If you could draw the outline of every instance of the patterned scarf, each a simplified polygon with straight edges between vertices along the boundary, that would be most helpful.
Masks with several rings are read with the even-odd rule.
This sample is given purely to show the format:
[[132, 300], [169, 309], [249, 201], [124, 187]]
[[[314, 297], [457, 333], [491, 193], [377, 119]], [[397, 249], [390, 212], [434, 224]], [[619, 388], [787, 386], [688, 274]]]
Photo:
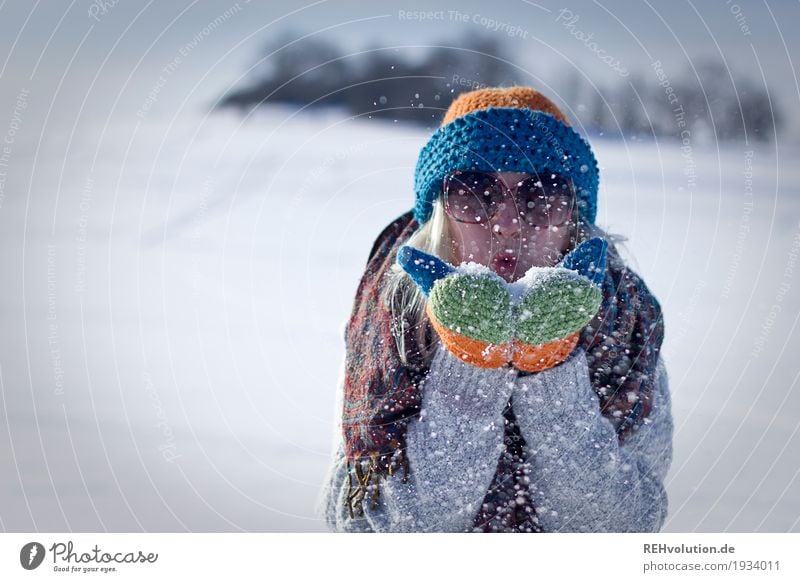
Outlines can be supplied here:
[[[401, 360], [393, 334], [400, 327], [380, 300], [382, 285], [396, 259], [396, 252], [419, 226], [409, 211], [391, 223], [375, 241], [355, 297], [353, 312], [346, 328], [346, 354], [342, 425], [348, 469], [348, 503], [351, 516], [363, 514], [363, 503], [368, 497], [373, 508], [378, 504], [380, 479], [402, 470], [402, 481], [407, 482], [410, 469], [405, 453], [405, 427], [420, 411], [421, 397], [420, 384], [427, 372], [412, 326], [403, 326], [407, 364]], [[655, 370], [664, 332], [660, 305], [637, 274], [625, 267], [614, 246], [610, 243], [606, 278], [603, 284], [603, 302], [599, 314], [583, 331], [578, 345], [585, 350], [593, 388], [601, 401], [601, 412], [615, 425], [620, 440], [638, 428], [650, 412]], [[528, 491], [529, 465], [525, 462], [524, 441], [516, 424], [511, 399], [505, 408], [504, 451], [500, 457], [495, 475], [472, 525], [477, 532], [541, 532]], [[433, 333], [429, 323], [426, 330], [430, 341]]]

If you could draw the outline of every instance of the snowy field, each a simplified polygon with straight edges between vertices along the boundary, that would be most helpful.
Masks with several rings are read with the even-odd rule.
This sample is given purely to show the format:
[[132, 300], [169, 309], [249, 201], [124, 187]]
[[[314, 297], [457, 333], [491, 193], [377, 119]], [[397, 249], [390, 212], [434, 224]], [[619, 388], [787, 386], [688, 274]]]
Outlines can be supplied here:
[[[343, 354], [342, 331], [370, 245], [385, 224], [411, 207], [413, 167], [428, 133], [367, 120], [348, 121], [332, 113], [294, 116], [292, 110], [274, 109], [243, 125], [231, 113], [204, 117], [186, 113], [164, 121], [129, 117], [83, 123], [73, 131], [21, 134], [10, 159], [0, 211], [3, 278], [0, 378], [4, 430], [0, 431], [0, 529], [7, 531], [325, 531], [324, 524], [314, 512], [334, 443], [336, 381]], [[681, 151], [678, 142], [622, 143], [592, 139], [602, 169], [598, 224], [629, 237], [629, 257], [663, 305], [666, 323], [665, 358], [670, 375], [676, 429], [674, 461], [667, 482], [671, 510], [664, 531], [800, 532], [800, 459], [798, 367], [800, 300], [800, 170], [797, 150], [739, 145]]]

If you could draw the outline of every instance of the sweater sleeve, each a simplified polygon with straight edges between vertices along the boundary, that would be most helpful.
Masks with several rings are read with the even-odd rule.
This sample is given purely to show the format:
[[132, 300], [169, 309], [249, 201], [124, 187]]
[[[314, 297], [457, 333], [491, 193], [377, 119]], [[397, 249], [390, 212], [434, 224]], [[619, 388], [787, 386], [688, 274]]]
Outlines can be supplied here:
[[503, 446], [504, 427], [503, 410], [512, 392], [517, 373], [514, 368], [481, 369], [461, 361], [441, 346], [434, 357], [428, 374], [421, 385], [422, 399], [420, 415], [409, 422], [406, 437], [407, 454], [410, 472], [407, 481], [403, 482], [402, 473], [381, 479], [377, 506], [373, 509], [367, 500], [363, 505], [363, 516], [350, 517], [346, 504], [347, 478], [343, 447], [339, 445], [329, 482], [324, 509], [328, 527], [334, 531], [389, 532], [470, 532], [476, 514], [494, 476]]
[[561, 364], [542, 373], [519, 377], [513, 396], [514, 410], [528, 448], [528, 456], [532, 466], [530, 491], [539, 520], [546, 532], [658, 532], [664, 524], [668, 508], [668, 499], [663, 483], [671, 462], [673, 425], [667, 375], [663, 362], [659, 357], [651, 412], [642, 425], [620, 443], [612, 422], [601, 414], [599, 398], [592, 388], [584, 351], [579, 348]]

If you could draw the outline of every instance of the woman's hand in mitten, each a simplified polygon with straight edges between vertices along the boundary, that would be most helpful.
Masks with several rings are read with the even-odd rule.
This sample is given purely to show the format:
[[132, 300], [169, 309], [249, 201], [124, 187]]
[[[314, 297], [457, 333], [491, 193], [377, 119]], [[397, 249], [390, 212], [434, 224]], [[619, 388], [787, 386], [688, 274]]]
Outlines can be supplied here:
[[446, 348], [464, 361], [479, 367], [496, 368], [512, 362], [521, 371], [534, 372], [555, 366], [566, 358], [577, 344], [580, 330], [593, 319], [603, 299], [600, 285], [604, 278], [607, 243], [598, 237], [580, 244], [555, 267], [532, 267], [520, 281], [509, 284], [487, 267], [474, 263], [464, 263], [456, 268], [434, 256], [408, 246], [400, 247], [397, 260], [428, 299], [427, 312], [430, 320]]
[[450, 265], [436, 257], [409, 246], [404, 246], [399, 249], [397, 260], [428, 299], [427, 314], [442, 343], [449, 351], [462, 360], [477, 367], [496, 368], [506, 365], [511, 361], [510, 343], [513, 338], [514, 314], [511, 298], [505, 281], [487, 267], [473, 263], [465, 263], [458, 267]]
[[599, 238], [592, 238], [582, 243], [571, 252], [554, 268], [532, 267], [521, 280], [508, 285], [519, 299], [516, 303], [515, 334], [512, 351], [513, 364], [521, 371], [536, 372], [555, 366], [565, 360], [576, 346], [582, 329], [595, 317], [602, 301], [601, 285], [605, 275], [607, 243]]

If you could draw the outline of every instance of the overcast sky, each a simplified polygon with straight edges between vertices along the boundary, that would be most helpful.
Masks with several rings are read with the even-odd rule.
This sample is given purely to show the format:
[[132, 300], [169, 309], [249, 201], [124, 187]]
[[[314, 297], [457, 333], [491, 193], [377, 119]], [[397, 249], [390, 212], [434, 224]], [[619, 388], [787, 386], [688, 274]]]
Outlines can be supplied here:
[[[493, 34], [503, 39], [516, 63], [530, 72], [530, 84], [555, 92], [568, 71], [576, 71], [592, 82], [607, 83], [619, 76], [618, 68], [644, 72], [649, 83], [658, 81], [650, 64], [660, 59], [668, 76], [679, 77], [688, 66], [709, 58], [724, 59], [736, 77], [746, 77], [768, 86], [790, 119], [789, 124], [797, 128], [800, 94], [793, 59], [800, 55], [800, 41], [793, 27], [800, 21], [800, 3], [774, 1], [655, 2], [629, 1], [623, 2], [498, 0], [493, 2], [406, 1], [390, 7], [371, 2], [330, 0], [308, 3], [293, 1], [248, 2], [178, 0], [160, 3], [129, 0], [83, 0], [70, 3], [14, 0], [0, 3], [0, 117], [11, 117], [20, 90], [30, 90], [31, 125], [49, 113], [51, 124], [75, 119], [76, 107], [94, 108], [100, 118], [112, 109], [117, 116], [132, 115], [157, 91], [156, 102], [149, 103], [148, 114], [172, 116], [180, 112], [205, 108], [252, 66], [265, 43], [287, 29], [336, 41], [348, 50], [357, 51], [376, 46], [429, 44], [459, 39], [463, 34]], [[433, 12], [427, 20], [418, 20], [416, 11]], [[175, 65], [165, 77], [162, 69], [171, 63]], [[619, 61], [615, 68], [600, 59]]]

